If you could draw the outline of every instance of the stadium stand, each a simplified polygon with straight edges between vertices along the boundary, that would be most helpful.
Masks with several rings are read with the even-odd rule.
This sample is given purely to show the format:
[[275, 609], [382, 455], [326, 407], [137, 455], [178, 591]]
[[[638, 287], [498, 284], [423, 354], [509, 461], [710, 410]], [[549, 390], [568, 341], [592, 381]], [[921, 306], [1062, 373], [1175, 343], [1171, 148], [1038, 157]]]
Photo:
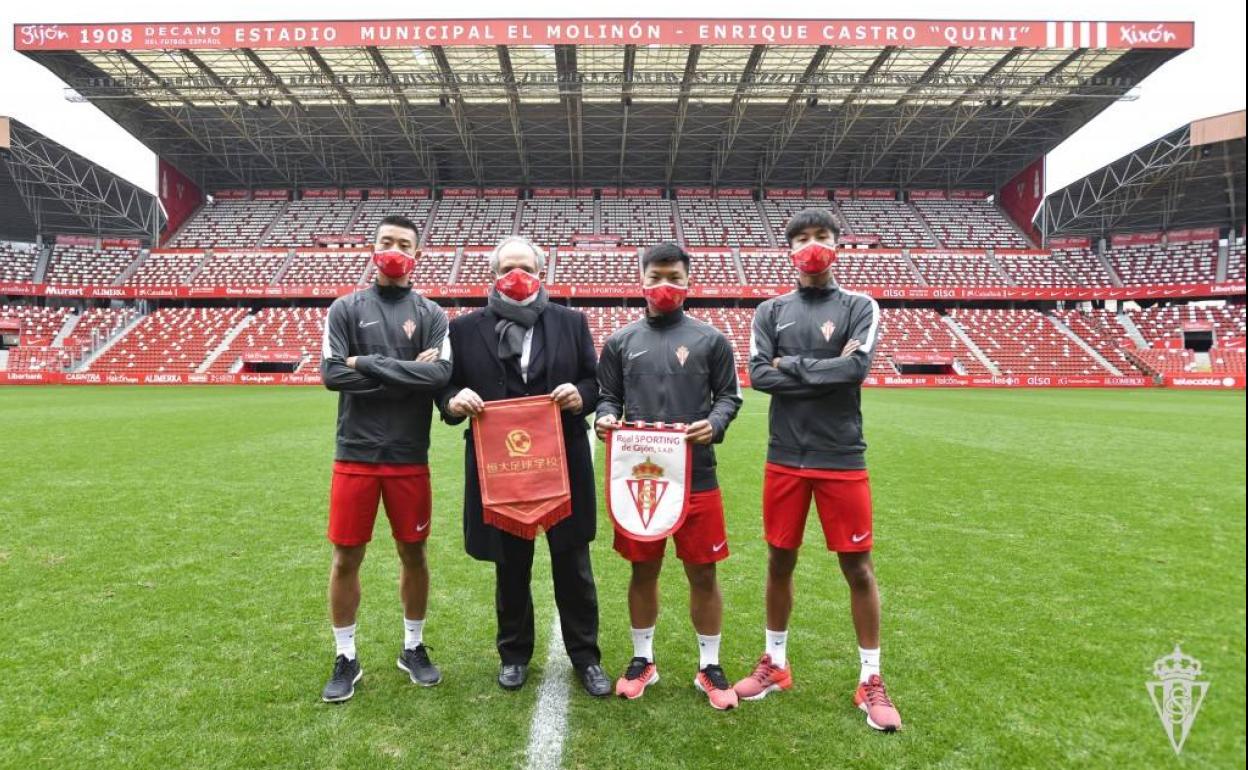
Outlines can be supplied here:
[[[485, 286], [493, 281], [493, 276], [489, 267], [489, 259], [490, 249], [464, 249], [460, 257], [457, 270], [455, 285], [480, 286]], [[548, 272], [550, 263], [548, 253]]]
[[199, 252], [153, 252], [147, 256], [134, 272], [123, 283], [127, 286], [175, 286], [184, 285], [198, 267], [205, 259], [206, 254]]
[[236, 248], [253, 248], [258, 245], [261, 237], [287, 203], [283, 201], [269, 200], [246, 201], [240, 200], [220, 200], [203, 205], [165, 246], [169, 248], [231, 249]]
[[1141, 245], [1112, 248], [1106, 254], [1113, 268], [1126, 286], [1198, 283], [1213, 283], [1216, 279], [1216, 267], [1217, 259], [1216, 242], [1201, 242], [1169, 245]]
[[[895, 285], [914, 285], [918, 283], [918, 278], [904, 255], [897, 253], [841, 249], [831, 270], [839, 284], [849, 287], [857, 287]], [[787, 264], [790, 276], [787, 280], [792, 281], [792, 266]]]
[[370, 199], [360, 203], [360, 208], [356, 219], [350, 230], [351, 235], [364, 238], [370, 244], [380, 222], [385, 216], [394, 215], [404, 216], [414, 222], [421, 232], [419, 233], [423, 238], [426, 223], [434, 206], [434, 201], [427, 199], [408, 198]]
[[1061, 332], [1042, 314], [1029, 310], [954, 308], [949, 314], [985, 354], [1006, 375], [1055, 374], [1060, 375], [1107, 375], [1112, 374], [1072, 340]]
[[523, 202], [518, 233], [545, 248], [572, 243], [573, 233], [591, 233], [595, 231], [595, 202], [589, 198], [568, 199], [534, 198]]
[[513, 232], [517, 213], [518, 200], [514, 198], [494, 198], [486, 199], [464, 198], [443, 198], [439, 203], [424, 243], [431, 246], [493, 245], [503, 236]]
[[948, 358], [957, 374], [984, 375], [990, 373], [962, 340], [957, 337], [935, 310], [919, 308], [883, 308], [881, 312], [876, 353], [872, 365], [872, 373], [882, 375], [897, 375], [900, 371], [894, 363], [894, 357], [905, 355], [932, 355]]
[[554, 283], [603, 284], [623, 284], [631, 286], [638, 284], [640, 279], [640, 265], [638, 252], [633, 250], [591, 251], [571, 249], [558, 251], [554, 266]]
[[1054, 258], [1048, 254], [1032, 252], [1013, 253], [1006, 251], [996, 251], [993, 256], [1015, 285], [1026, 287], [1076, 287], [1081, 284]]
[[1243, 305], [1204, 306], [1188, 305], [1160, 305], [1127, 312], [1147, 343], [1152, 346], [1181, 343], [1184, 327], [1196, 327], [1211, 328], [1215, 333], [1215, 345], [1226, 340], [1245, 337], [1245, 309]]
[[1102, 309], [1085, 312], [1073, 309], [1055, 313], [1061, 321], [1108, 362], [1119, 369], [1125, 375], [1133, 375], [1143, 373], [1126, 351], [1135, 345], [1127, 335], [1125, 329], [1118, 323], [1115, 312]]
[[702, 285], [713, 285], [734, 286], [740, 284], [740, 277], [735, 256], [730, 250], [711, 250], [701, 251], [692, 246], [690, 250], [691, 258], [690, 268], [692, 283]]
[[910, 256], [925, 283], [934, 286], [1004, 286], [1008, 284], [1005, 278], [985, 254], [949, 252], [939, 252], [921, 253], [912, 252]]
[[993, 203], [987, 201], [919, 200], [913, 204], [932, 230], [945, 246], [952, 248], [1011, 248], [1024, 249], [1032, 247], [1027, 240], [1019, 234], [1015, 227]]
[[670, 201], [655, 199], [628, 200], [620, 199], [604, 199], [599, 202], [601, 206], [602, 232], [622, 237], [622, 244], [645, 247], [661, 241], [676, 241], [675, 225]]
[[29, 305], [18, 305], [14, 306], [0, 306], [0, 321], [16, 321], [19, 327], [19, 345], [36, 347], [50, 345], [57, 333], [63, 325], [69, 313], [68, 308], [51, 308]]
[[30, 282], [34, 280], [34, 275], [39, 256], [38, 247], [33, 243], [28, 243], [0, 241], [0, 282]]
[[1226, 281], [1244, 281], [1246, 273], [1245, 268], [1245, 243], [1241, 241], [1237, 243], [1233, 242], [1228, 244], [1227, 251], [1227, 262]]
[[747, 285], [777, 285], [788, 284], [793, 281], [793, 267], [787, 252], [774, 250], [766, 251], [743, 250], [739, 252], [740, 263]]
[[231, 329], [248, 315], [244, 308], [211, 307], [207, 308], [161, 308], [147, 316], [88, 367], [88, 371], [111, 372], [132, 371], [166, 373], [193, 373]]
[[138, 315], [138, 311], [130, 306], [118, 308], [90, 308], [82, 312], [77, 323], [62, 342], [62, 347], [70, 352], [71, 357], [75, 360], [101, 345]]
[[361, 251], [297, 251], [278, 283], [285, 285], [352, 285], [363, 281], [366, 268], [370, 264], [369, 253]]
[[1054, 262], [1071, 276], [1076, 286], [1095, 287], [1109, 287], [1114, 285], [1114, 280], [1094, 251], [1087, 248], [1077, 249], [1055, 249], [1051, 251]]
[[315, 236], [340, 235], [348, 233], [359, 201], [328, 198], [305, 198], [290, 203], [281, 213], [261, 245], [275, 247], [317, 246]]
[[778, 247], [786, 246], [785, 233], [785, 226], [791, 217], [805, 208], [821, 208], [831, 211], [834, 219], [843, 231], [847, 230], [846, 223], [842, 215], [827, 198], [770, 198], [762, 200], [762, 205]]
[[139, 250], [128, 248], [101, 248], [73, 245], [55, 245], [53, 250], [45, 278], [46, 283], [66, 285], [109, 285], [114, 283], [125, 269], [139, 257]]
[[675, 202], [680, 214], [682, 231], [685, 243], [690, 246], [702, 246], [765, 247], [771, 244], [766, 231], [767, 225], [762, 221], [755, 200], [744, 198], [707, 199], [703, 198], [681, 198]]
[[201, 286], [258, 285], [268, 285], [274, 280], [280, 267], [287, 261], [288, 254], [284, 252], [251, 252], [243, 251], [231, 252], [223, 251], [212, 254], [192, 281], [192, 285]]
[[234, 373], [250, 363], [282, 363], [294, 365], [293, 371], [316, 371], [320, 366], [321, 345], [325, 321], [328, 312], [327, 308], [300, 307], [296, 308], [267, 308], [257, 313], [251, 323], [242, 330], [213, 362], [207, 370], [212, 373]]
[[905, 201], [869, 200], [838, 200], [836, 206], [841, 214], [850, 233], [857, 237], [874, 236], [878, 238], [878, 245], [887, 248], [910, 247], [935, 247], [916, 211]]

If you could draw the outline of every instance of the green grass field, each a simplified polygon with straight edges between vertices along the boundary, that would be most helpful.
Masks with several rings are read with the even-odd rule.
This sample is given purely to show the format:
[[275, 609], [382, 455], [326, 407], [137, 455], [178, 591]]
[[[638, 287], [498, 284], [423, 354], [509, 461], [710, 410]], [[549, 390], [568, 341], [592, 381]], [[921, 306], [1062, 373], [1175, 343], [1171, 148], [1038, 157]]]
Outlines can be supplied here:
[[[884, 605], [884, 671], [907, 726], [892, 736], [871, 732], [849, 702], [858, 668], [844, 585], [811, 517], [789, 645], [797, 683], [792, 692], [727, 713], [713, 712], [690, 685], [697, 659], [680, 570], [669, 564], [655, 649], [665, 678], [639, 702], [593, 701], [573, 688], [563, 759], [566, 768], [943, 767], [1245, 767], [1245, 395], [1156, 391], [873, 391], [864, 396], [876, 510], [876, 561]], [[554, 606], [541, 549], [535, 579], [539, 637], [530, 686], [514, 694], [494, 684], [492, 569], [463, 555], [460, 530], [461, 432], [435, 428], [431, 610], [425, 636], [446, 679], [438, 689], [413, 688], [393, 662], [402, 638], [395, 558], [383, 523], [366, 564], [359, 641], [366, 676], [351, 704], [327, 707], [318, 698], [333, 659], [324, 598], [329, 550], [324, 538], [335, 399], [314, 388], [0, 388], [0, 765], [7, 768], [358, 767], [504, 768], [522, 766]], [[719, 455], [733, 556], [720, 567], [726, 605], [723, 662], [731, 679], [745, 674], [762, 646], [764, 553], [759, 510], [767, 399], [752, 392]], [[1145, 689], [1154, 661], [1178, 644], [1203, 662], [1211, 688], [1180, 759], [1174, 756]], [[631, 656], [625, 605], [626, 565], [612, 552], [604, 511], [594, 555], [601, 602], [604, 663], [614, 677]]]

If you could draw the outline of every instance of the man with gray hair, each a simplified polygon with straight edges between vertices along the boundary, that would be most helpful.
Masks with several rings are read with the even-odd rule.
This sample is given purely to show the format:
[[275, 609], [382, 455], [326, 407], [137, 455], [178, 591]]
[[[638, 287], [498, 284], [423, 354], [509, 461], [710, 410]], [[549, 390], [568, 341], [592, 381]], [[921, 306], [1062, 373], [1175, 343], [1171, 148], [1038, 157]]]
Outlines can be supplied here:
[[[510, 236], [501, 240], [489, 257], [493, 280], [485, 307], [452, 320], [448, 333], [452, 362], [450, 382], [437, 399], [444, 421], [455, 425], [488, 409], [491, 401], [546, 394], [561, 408], [563, 436], [571, 495], [571, 515], [547, 531], [555, 596], [565, 648], [584, 689], [593, 696], [608, 696], [612, 687], [600, 664], [598, 643], [598, 603], [588, 548], [596, 529], [596, 485], [586, 419], [597, 406], [596, 353], [585, 315], [550, 301], [541, 281], [546, 259], [541, 249], [524, 237]], [[530, 584], [535, 543], [484, 523], [472, 429], [465, 431], [464, 516], [465, 549], [472, 558], [495, 563], [497, 636], [496, 643], [501, 662], [497, 683], [506, 690], [517, 690], [525, 683], [534, 646], [534, 615]]]

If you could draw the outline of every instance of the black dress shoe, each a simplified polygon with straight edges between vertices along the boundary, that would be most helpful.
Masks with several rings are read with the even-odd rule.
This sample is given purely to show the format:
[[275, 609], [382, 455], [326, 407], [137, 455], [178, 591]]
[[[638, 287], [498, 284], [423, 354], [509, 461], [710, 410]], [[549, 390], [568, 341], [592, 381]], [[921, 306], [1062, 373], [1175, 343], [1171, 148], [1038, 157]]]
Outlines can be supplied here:
[[599, 664], [593, 664], [581, 669], [578, 673], [584, 690], [590, 695], [596, 697], [605, 697], [611, 693], [612, 686], [610, 681], [602, 668]]
[[518, 690], [523, 686], [527, 678], [528, 666], [523, 664], [502, 664], [497, 679], [498, 683], [503, 689], [512, 690]]

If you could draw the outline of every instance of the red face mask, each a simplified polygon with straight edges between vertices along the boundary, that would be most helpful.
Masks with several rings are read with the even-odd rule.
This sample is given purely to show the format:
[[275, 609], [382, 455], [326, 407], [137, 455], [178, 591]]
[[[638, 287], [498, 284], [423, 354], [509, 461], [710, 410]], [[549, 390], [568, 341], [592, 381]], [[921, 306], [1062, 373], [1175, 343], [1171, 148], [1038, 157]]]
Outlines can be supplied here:
[[397, 280], [401, 279], [413, 270], [415, 263], [414, 257], [400, 251], [392, 249], [374, 253], [373, 261], [380, 273], [391, 279]]
[[812, 241], [791, 253], [791, 259], [795, 268], [803, 274], [812, 275], [818, 275], [827, 270], [836, 259], [836, 251], [832, 246], [816, 241]]
[[496, 281], [495, 286], [501, 294], [516, 302], [523, 302], [533, 296], [540, 289], [540, 280], [532, 274], [520, 268], [515, 268], [500, 276]]
[[644, 287], [643, 292], [649, 306], [657, 312], [665, 314], [679, 309], [684, 303], [689, 288], [665, 282], [657, 285]]

